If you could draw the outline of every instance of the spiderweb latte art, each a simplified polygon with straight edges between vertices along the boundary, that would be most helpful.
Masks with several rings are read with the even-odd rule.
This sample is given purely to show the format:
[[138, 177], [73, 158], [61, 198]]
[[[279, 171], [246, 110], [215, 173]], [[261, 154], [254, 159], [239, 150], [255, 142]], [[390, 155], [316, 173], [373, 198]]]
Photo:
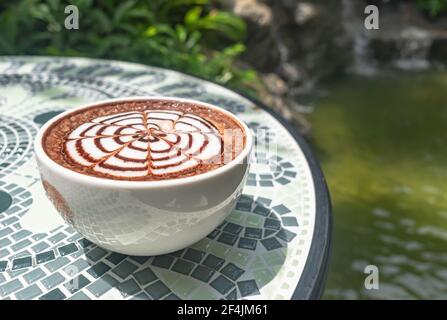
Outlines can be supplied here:
[[135, 178], [149, 176], [153, 177], [178, 174], [205, 164], [210, 168], [221, 163], [224, 147], [223, 135], [213, 123], [198, 115], [174, 110], [155, 109], [151, 110], [121, 112], [115, 114], [97, 117], [76, 127], [65, 139], [64, 153], [72, 162], [88, 168], [91, 173], [98, 173], [117, 178]]
[[130, 180], [157, 180], [172, 179], [201, 174], [215, 169], [233, 160], [244, 150], [246, 141], [246, 129], [240, 121], [233, 116], [217, 108], [192, 102], [157, 99], [120, 101], [100, 104], [83, 108], [67, 113], [49, 125], [42, 137], [42, 141], [45, 152], [52, 160], [69, 169], [88, 175], [111, 179]]

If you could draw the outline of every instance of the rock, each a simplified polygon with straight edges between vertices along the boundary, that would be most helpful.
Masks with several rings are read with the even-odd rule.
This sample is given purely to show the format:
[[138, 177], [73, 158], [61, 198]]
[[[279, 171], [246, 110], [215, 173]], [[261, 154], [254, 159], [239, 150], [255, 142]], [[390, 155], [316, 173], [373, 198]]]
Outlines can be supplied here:
[[318, 11], [314, 4], [306, 2], [301, 2], [296, 5], [296, 6], [294, 14], [294, 20], [297, 25], [303, 25], [307, 23], [314, 18], [315, 18], [318, 13]]
[[436, 35], [433, 40], [429, 55], [429, 59], [436, 62], [442, 63], [447, 66], [447, 31], [441, 31], [436, 33]]
[[287, 91], [288, 87], [287, 85], [277, 74], [273, 73], [269, 73], [261, 77], [266, 87], [269, 92], [275, 95], [283, 95], [288, 92]]
[[259, 26], [259, 27], [270, 26], [272, 21], [272, 13], [270, 7], [263, 3], [261, 3], [255, 0], [240, 0], [238, 1], [234, 1], [232, 10], [236, 14], [255, 24]]

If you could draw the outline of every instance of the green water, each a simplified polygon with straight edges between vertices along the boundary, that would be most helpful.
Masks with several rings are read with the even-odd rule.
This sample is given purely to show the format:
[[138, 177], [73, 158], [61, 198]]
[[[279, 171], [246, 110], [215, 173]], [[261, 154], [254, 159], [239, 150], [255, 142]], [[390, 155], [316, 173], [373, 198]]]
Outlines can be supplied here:
[[[327, 179], [333, 203], [334, 223], [334, 247], [324, 299], [390, 299], [447, 298], [447, 73], [427, 73], [382, 77], [370, 79], [352, 78], [334, 80], [325, 86], [325, 94], [316, 101], [314, 113], [310, 117], [314, 128], [313, 147], [317, 152]], [[376, 265], [379, 269], [379, 290], [366, 290], [364, 286], [364, 269], [366, 265]]]

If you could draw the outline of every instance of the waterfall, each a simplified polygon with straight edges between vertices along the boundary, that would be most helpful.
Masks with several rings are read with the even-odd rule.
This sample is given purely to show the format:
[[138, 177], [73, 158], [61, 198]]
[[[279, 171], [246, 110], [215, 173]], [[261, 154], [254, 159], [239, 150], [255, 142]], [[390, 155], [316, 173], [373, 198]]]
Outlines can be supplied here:
[[409, 28], [402, 31], [398, 41], [399, 58], [395, 60], [395, 64], [398, 68], [406, 70], [420, 70], [427, 69], [430, 65], [428, 58], [429, 51], [432, 44], [432, 40], [426, 31], [416, 28]]
[[377, 72], [377, 68], [376, 63], [371, 56], [370, 49], [370, 38], [368, 35], [368, 30], [364, 29], [363, 18], [363, 8], [360, 1], [352, 0], [342, 0], [342, 13], [343, 25], [347, 33], [351, 38], [353, 42], [353, 62], [349, 71], [355, 74], [367, 76], [374, 76]]

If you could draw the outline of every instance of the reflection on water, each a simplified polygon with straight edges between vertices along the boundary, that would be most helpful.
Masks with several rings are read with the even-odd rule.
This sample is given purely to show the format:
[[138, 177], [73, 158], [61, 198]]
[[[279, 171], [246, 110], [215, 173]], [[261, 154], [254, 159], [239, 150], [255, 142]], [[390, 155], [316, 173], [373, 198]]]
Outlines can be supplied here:
[[[409, 299], [424, 298], [447, 298], [447, 73], [427, 73], [384, 77], [371, 79], [352, 78], [336, 80], [327, 85], [325, 95], [318, 99], [315, 110], [311, 117], [314, 128], [313, 145], [317, 152], [327, 178], [332, 198], [335, 224], [334, 229], [334, 245], [328, 281], [324, 297], [328, 299], [397, 298]], [[380, 272], [380, 290], [366, 290], [364, 286], [364, 267], [371, 264], [377, 265]]]

